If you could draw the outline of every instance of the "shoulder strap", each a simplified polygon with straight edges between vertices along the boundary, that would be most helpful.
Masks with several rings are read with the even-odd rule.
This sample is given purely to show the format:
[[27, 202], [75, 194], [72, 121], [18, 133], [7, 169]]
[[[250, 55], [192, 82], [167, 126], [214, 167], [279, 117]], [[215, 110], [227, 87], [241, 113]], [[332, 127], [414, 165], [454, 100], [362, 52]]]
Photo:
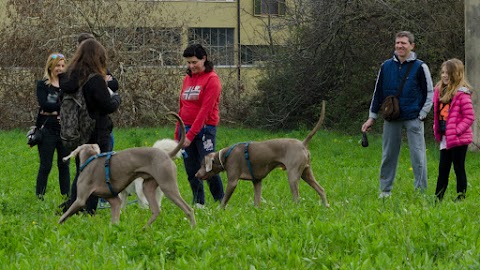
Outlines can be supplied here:
[[409, 74], [411, 69], [415, 63], [416, 61], [417, 60], [413, 61], [411, 62], [413, 63], [409, 63], [406, 71], [404, 75], [397, 91], [396, 97], [399, 97], [401, 94], [402, 93], [405, 82]]
[[89, 75], [85, 81], [81, 84], [79, 88], [83, 88], [89, 80], [93, 77], [99, 73], [93, 73]]

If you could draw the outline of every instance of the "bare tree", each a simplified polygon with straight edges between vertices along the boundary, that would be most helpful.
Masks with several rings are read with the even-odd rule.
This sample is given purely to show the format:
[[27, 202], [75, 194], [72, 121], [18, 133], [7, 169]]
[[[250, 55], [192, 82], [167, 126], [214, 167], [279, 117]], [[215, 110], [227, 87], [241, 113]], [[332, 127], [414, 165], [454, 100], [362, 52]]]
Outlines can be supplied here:
[[[258, 46], [256, 56], [266, 64], [256, 95], [251, 91], [237, 95], [235, 71], [226, 72], [222, 102], [223, 110], [228, 112], [232, 121], [247, 122], [254, 125], [272, 128], [294, 128], [315, 123], [322, 99], [328, 99], [327, 126], [344, 130], [357, 130], [367, 114], [376, 75], [381, 62], [392, 56], [394, 34], [401, 30], [409, 30], [416, 35], [416, 52], [431, 68], [434, 80], [438, 79], [438, 68], [443, 60], [453, 57], [464, 59], [463, 1], [452, 0], [440, 1], [415, 1], [406, 5], [400, 0], [293, 0], [287, 2], [286, 15], [280, 21], [268, 16], [258, 18], [264, 20], [267, 46]], [[109, 55], [108, 69], [120, 80], [123, 104], [114, 119], [118, 126], [132, 126], [159, 125], [158, 116], [168, 110], [177, 110], [178, 91], [184, 72], [181, 54], [186, 18], [191, 15], [180, 16], [171, 14], [162, 1], [68, 0], [6, 0], [6, 25], [0, 29], [0, 116], [0, 129], [29, 126], [36, 114], [35, 80], [41, 78], [43, 65], [51, 52], [58, 51], [71, 58], [76, 48], [76, 37], [81, 32], [91, 32], [107, 48]], [[287, 43], [282, 40], [287, 29]]]
[[167, 66], [179, 67], [182, 60], [180, 51], [182, 22], [173, 20], [160, 2], [137, 2], [109, 0], [95, 1], [69, 1], [47, 0], [40, 1], [24, 0], [8, 0], [6, 16], [8, 23], [0, 32], [0, 54], [2, 58], [0, 74], [8, 79], [0, 81], [0, 113], [9, 117], [0, 121], [0, 129], [23, 126], [32, 121], [36, 114], [35, 80], [42, 78], [44, 63], [51, 52], [61, 52], [68, 57], [72, 56], [77, 46], [77, 35], [82, 32], [92, 33], [107, 49], [109, 56], [108, 68], [120, 80], [123, 102], [120, 112], [114, 115], [118, 125], [158, 125], [158, 114], [170, 110], [176, 110], [178, 90], [183, 73], [183, 68], [163, 68]]
[[251, 106], [255, 109], [250, 121], [271, 128], [293, 128], [314, 122], [319, 111], [319, 105], [322, 99], [329, 100], [326, 126], [334, 127], [344, 130], [357, 131], [367, 115], [375, 80], [380, 64], [393, 55], [395, 33], [402, 30], [409, 30], [416, 35], [416, 50], [420, 58], [430, 65], [436, 81], [438, 68], [441, 62], [448, 58], [455, 57], [463, 59], [463, 1], [417, 1], [405, 6], [402, 1], [358, 0], [326, 1], [304, 0], [295, 0], [289, 9], [291, 22], [290, 38], [284, 50], [279, 51], [267, 66], [267, 75], [259, 84], [259, 96], [254, 98]]

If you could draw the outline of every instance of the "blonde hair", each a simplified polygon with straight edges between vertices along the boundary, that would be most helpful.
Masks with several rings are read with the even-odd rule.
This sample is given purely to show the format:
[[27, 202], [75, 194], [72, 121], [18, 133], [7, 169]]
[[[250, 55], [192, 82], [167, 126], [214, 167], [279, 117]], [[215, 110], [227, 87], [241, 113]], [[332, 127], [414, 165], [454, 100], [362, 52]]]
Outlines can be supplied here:
[[449, 80], [448, 84], [443, 83], [442, 79], [440, 79], [436, 86], [439, 88], [440, 92], [439, 93], [441, 103], [449, 103], [453, 98], [457, 92], [459, 88], [464, 87], [468, 88], [471, 92], [471, 88], [472, 88], [465, 78], [465, 72], [464, 65], [462, 61], [456, 58], [452, 58], [442, 63], [441, 70], [445, 67]]
[[53, 53], [49, 55], [45, 66], [43, 78], [45, 80], [47, 85], [50, 85], [53, 78], [53, 70], [62, 59], [66, 65], [66, 59], [64, 55], [60, 53]]

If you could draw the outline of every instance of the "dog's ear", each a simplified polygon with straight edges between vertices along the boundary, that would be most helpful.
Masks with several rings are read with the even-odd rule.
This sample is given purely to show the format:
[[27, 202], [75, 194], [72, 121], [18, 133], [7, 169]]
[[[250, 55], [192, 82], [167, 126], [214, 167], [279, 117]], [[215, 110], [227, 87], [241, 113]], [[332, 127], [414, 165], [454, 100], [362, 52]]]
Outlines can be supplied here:
[[95, 154], [100, 154], [101, 152], [100, 148], [98, 144], [93, 144], [92, 146], [93, 148], [93, 152], [94, 150]]
[[205, 166], [206, 172], [210, 172], [212, 170], [214, 155], [214, 153], [211, 153], [205, 156]]
[[78, 156], [82, 164], [89, 158], [98, 154], [100, 154], [100, 149], [98, 145], [99, 144], [85, 144], [79, 147]]

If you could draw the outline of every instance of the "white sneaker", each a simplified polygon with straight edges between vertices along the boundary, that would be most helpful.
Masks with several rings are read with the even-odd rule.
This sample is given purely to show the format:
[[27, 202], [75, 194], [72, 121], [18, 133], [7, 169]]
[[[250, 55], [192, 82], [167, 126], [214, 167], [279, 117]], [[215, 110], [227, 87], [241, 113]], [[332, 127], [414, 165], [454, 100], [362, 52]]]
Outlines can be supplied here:
[[378, 198], [380, 199], [389, 197], [391, 196], [391, 192], [381, 192]]
[[110, 204], [108, 203], [109, 202], [103, 199], [101, 197], [98, 201], [97, 208], [102, 209], [110, 208]]
[[199, 209], [203, 209], [206, 207], [204, 205], [199, 203], [195, 203], [194, 206], [195, 208]]

